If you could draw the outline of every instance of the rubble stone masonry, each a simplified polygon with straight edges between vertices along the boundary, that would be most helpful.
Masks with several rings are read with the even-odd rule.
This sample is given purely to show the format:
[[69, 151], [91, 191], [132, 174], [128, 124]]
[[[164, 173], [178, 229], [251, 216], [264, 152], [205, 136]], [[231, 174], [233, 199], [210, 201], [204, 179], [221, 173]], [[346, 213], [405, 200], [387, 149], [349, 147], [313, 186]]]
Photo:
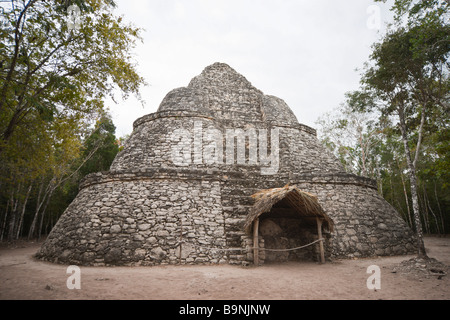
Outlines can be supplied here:
[[[122, 151], [117, 155], [109, 171], [89, 175], [81, 183], [79, 193], [54, 227], [36, 256], [52, 262], [83, 265], [155, 265], [159, 264], [240, 263], [252, 262], [252, 237], [244, 232], [243, 225], [253, 201], [251, 195], [262, 189], [281, 187], [289, 183], [317, 196], [320, 204], [334, 223], [334, 230], [327, 235], [327, 256], [342, 258], [409, 254], [415, 251], [413, 233], [395, 210], [378, 194], [375, 182], [369, 179], [345, 173], [338, 160], [319, 143], [314, 129], [299, 123], [291, 110], [282, 99], [262, 93], [226, 64], [217, 63], [208, 67], [186, 87], [173, 90], [167, 94], [156, 113], [147, 115], [135, 121], [133, 132]], [[261, 174], [261, 168], [270, 165], [259, 160], [255, 163], [226, 163], [226, 129], [242, 129], [245, 134], [250, 129], [259, 134], [257, 139], [267, 139], [267, 153], [275, 152], [273, 146], [278, 146], [277, 171], [273, 174]], [[199, 135], [198, 128], [204, 133], [214, 131], [222, 134], [223, 149], [216, 162], [207, 163], [203, 157], [219, 145], [204, 134]], [[180, 165], [174, 164], [174, 146], [183, 147], [182, 159], [189, 160]], [[175, 142], [173, 132], [186, 132], [185, 145]], [[277, 142], [270, 134], [275, 128], [279, 134]], [[247, 158], [251, 148], [247, 137], [245, 148]], [[260, 237], [259, 247], [264, 247], [264, 240]], [[257, 151], [262, 153], [260, 142]], [[235, 160], [238, 150], [233, 150]]]

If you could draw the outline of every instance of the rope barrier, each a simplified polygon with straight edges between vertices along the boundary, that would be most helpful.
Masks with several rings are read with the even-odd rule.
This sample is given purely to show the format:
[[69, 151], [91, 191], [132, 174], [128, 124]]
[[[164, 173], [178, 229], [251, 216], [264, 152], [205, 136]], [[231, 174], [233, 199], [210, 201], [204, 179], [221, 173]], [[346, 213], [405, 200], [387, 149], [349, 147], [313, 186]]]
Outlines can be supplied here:
[[261, 248], [257, 247], [241, 248], [216, 248], [204, 246], [197, 245], [189, 242], [183, 241], [179, 242], [179, 244], [184, 244], [182, 243], [188, 244], [197, 248], [205, 249], [209, 250], [226, 251], [237, 251], [252, 250], [257, 249], [263, 251], [275, 251], [279, 252], [286, 251], [292, 251], [304, 248], [312, 245], [318, 242], [326, 240], [324, 238], [320, 238], [320, 239], [314, 241], [308, 244], [298, 247], [286, 249], [277, 249]]
[[299, 247], [287, 249], [278, 249], [260, 248], [251, 248], [254, 249], [269, 251], [275, 251], [279, 252], [286, 251], [292, 251], [300, 249], [307, 247], [316, 243], [324, 240], [324, 237], [313, 242]]

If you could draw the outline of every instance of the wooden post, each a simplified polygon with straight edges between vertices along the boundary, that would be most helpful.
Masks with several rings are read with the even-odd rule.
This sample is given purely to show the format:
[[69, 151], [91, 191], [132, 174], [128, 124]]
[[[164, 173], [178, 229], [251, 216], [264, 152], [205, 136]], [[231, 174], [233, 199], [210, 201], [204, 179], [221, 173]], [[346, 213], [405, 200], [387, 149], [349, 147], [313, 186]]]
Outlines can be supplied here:
[[254, 253], [253, 251], [254, 257], [254, 263], [257, 267], [259, 264], [259, 218], [257, 218], [253, 223], [253, 241]]
[[[322, 239], [322, 220], [320, 218], [316, 217], [318, 231], [318, 235], [319, 239]], [[325, 263], [324, 248], [323, 244], [323, 240], [321, 240], [319, 243], [320, 252], [321, 262], [322, 264]]]
[[181, 264], [182, 252], [182, 243], [183, 241], [182, 237], [183, 233], [183, 221], [184, 220], [180, 219], [180, 233], [179, 240], [180, 244], [179, 245], [180, 250], [179, 255], [179, 264]]

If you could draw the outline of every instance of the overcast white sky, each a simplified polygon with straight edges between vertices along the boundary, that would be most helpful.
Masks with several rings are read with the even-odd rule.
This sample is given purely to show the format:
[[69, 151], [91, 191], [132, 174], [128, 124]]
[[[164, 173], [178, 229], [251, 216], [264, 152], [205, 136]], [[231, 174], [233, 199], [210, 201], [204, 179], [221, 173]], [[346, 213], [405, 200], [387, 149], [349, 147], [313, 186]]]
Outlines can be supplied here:
[[[358, 88], [359, 76], [357, 71], [369, 57], [371, 44], [377, 40], [384, 31], [384, 24], [392, 20], [389, 10], [392, 0], [384, 4], [366, 0], [164, 0], [115, 0], [118, 6], [116, 13], [124, 16], [124, 20], [146, 30], [142, 33], [144, 42], [134, 50], [139, 72], [146, 80], [149, 85], [142, 89], [142, 97], [146, 102], [144, 107], [133, 98], [109, 106], [117, 129], [116, 136], [131, 134], [133, 121], [146, 114], [155, 112], [164, 96], [172, 89], [188, 85], [189, 81], [207, 66], [215, 62], [226, 63], [243, 75], [256, 87], [266, 94], [274, 95], [286, 101], [301, 123], [314, 127], [317, 117], [343, 103], [345, 92]], [[377, 18], [380, 22], [380, 29], [376, 28]], [[379, 7], [379, 17], [375, 10]]]

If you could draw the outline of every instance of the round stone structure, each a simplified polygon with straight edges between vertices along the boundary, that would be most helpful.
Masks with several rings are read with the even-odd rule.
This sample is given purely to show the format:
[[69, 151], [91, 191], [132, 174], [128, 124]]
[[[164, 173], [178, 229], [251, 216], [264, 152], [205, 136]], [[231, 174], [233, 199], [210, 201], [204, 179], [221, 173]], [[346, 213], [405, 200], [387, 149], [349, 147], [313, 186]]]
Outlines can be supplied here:
[[258, 247], [259, 262], [295, 260], [305, 259], [318, 260], [318, 245], [296, 250], [287, 250], [318, 240], [318, 231], [296, 206], [282, 200], [261, 216], [260, 229], [256, 237], [244, 229], [244, 224], [255, 202], [253, 195], [258, 192], [290, 185], [313, 196], [333, 224], [333, 228], [323, 229], [326, 258], [343, 258], [409, 254], [415, 252], [414, 235], [396, 211], [377, 192], [376, 184], [373, 180], [346, 173], [337, 159], [320, 144], [313, 129], [298, 122], [291, 109], [282, 99], [265, 94], [251, 85], [249, 81], [226, 64], [216, 63], [207, 67], [185, 87], [173, 90], [166, 95], [156, 112], [135, 120], [133, 131], [124, 148], [116, 157], [108, 172], [90, 174], [81, 182], [79, 193], [60, 218], [35, 256], [56, 263], [84, 265], [142, 265], [208, 263], [250, 263], [254, 261], [254, 248]]

